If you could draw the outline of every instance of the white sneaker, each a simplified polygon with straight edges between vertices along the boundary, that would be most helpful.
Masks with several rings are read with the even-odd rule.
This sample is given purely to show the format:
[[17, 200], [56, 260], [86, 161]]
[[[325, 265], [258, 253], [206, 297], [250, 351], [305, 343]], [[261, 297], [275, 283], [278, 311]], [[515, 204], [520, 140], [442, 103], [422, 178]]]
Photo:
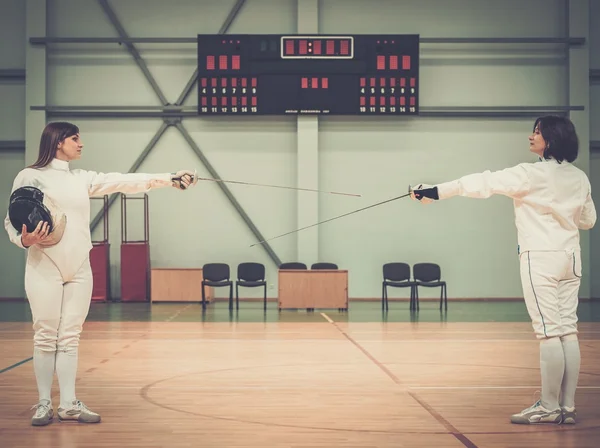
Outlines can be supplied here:
[[560, 408], [553, 410], [549, 410], [542, 406], [540, 399], [535, 404], [517, 414], [511, 415], [511, 422], [517, 424], [526, 424], [549, 423], [556, 423], [560, 424], [562, 421], [562, 412]]
[[89, 410], [82, 402], [78, 400], [74, 400], [71, 407], [66, 409], [59, 407], [58, 412], [59, 421], [75, 421], [83, 423], [97, 423], [101, 421], [100, 415]]
[[45, 400], [39, 400], [41, 401], [30, 409], [35, 409], [36, 411], [35, 415], [32, 418], [31, 424], [34, 426], [43, 426], [47, 425], [53, 421], [54, 414], [53, 409], [49, 400], [43, 399]]

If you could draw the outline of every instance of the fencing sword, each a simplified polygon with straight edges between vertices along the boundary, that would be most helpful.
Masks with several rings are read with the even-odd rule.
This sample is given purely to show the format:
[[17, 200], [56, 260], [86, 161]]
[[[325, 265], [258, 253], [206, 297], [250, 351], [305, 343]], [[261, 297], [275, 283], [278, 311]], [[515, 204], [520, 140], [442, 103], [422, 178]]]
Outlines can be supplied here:
[[[248, 182], [240, 181], [198, 177], [195, 171], [192, 177], [192, 183], [194, 183], [194, 179], [201, 181], [208, 181], [228, 183], [245, 185], [266, 187], [275, 188], [288, 189], [300, 191], [304, 191], [320, 193], [339, 195], [349, 196], [356, 197], [363, 197], [359, 194], [348, 193], [333, 191], [326, 191], [322, 190], [305, 188], [265, 184]], [[172, 179], [180, 181], [182, 177], [177, 177]]]
[[412, 189], [410, 185], [408, 193], [397, 197], [393, 198], [355, 210], [335, 217], [298, 229], [255, 243], [249, 246], [252, 247], [284, 236], [285, 236], [328, 222], [362, 211], [371, 208], [400, 199], [404, 198], [412, 194]]

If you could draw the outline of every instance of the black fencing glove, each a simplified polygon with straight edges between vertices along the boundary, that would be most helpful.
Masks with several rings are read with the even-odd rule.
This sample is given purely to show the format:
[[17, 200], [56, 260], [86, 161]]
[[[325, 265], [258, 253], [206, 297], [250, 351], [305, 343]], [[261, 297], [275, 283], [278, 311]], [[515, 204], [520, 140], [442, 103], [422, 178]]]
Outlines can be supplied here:
[[439, 200], [438, 190], [436, 186], [433, 186], [425, 184], [419, 184], [411, 189], [411, 196], [414, 200], [418, 200], [424, 204], [429, 204], [435, 200]]

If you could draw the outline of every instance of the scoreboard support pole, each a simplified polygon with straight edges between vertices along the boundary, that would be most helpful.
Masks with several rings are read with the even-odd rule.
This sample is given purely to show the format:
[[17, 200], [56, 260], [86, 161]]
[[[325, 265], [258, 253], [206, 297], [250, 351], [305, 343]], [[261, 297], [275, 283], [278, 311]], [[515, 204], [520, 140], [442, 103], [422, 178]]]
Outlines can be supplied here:
[[[319, 169], [319, 151], [318, 144], [319, 120], [318, 116], [305, 116], [299, 115], [297, 119], [297, 187], [318, 189]], [[297, 237], [297, 259], [309, 265], [319, 261], [319, 227], [315, 226], [305, 232], [300, 232]], [[318, 0], [303, 0], [297, 2], [297, 33], [302, 34], [318, 34]], [[319, 195], [305, 194], [299, 190], [297, 198], [297, 227], [301, 228], [319, 221], [318, 211], [319, 207]]]
[[[318, 161], [318, 118], [313, 116], [297, 116], [297, 181], [299, 187], [318, 189], [319, 166]], [[315, 226], [304, 232], [297, 233], [297, 247], [298, 259], [308, 265], [319, 261], [319, 227]], [[302, 228], [319, 221], [318, 211], [319, 205], [319, 195], [308, 194], [299, 190], [297, 198], [297, 228]]]

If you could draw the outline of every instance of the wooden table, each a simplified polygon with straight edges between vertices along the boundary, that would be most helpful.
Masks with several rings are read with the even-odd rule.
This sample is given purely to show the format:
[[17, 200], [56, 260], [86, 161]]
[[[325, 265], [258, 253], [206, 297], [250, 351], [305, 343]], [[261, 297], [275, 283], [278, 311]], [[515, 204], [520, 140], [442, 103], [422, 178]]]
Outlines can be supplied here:
[[341, 309], [348, 310], [348, 270], [278, 270], [278, 284], [279, 290], [278, 299], [279, 309], [292, 308], [297, 309], [301, 308], [312, 309], [318, 308]]
[[[203, 274], [201, 268], [151, 268], [151, 302], [202, 302], [202, 286]], [[214, 287], [205, 287], [206, 301], [211, 302], [214, 298]]]

